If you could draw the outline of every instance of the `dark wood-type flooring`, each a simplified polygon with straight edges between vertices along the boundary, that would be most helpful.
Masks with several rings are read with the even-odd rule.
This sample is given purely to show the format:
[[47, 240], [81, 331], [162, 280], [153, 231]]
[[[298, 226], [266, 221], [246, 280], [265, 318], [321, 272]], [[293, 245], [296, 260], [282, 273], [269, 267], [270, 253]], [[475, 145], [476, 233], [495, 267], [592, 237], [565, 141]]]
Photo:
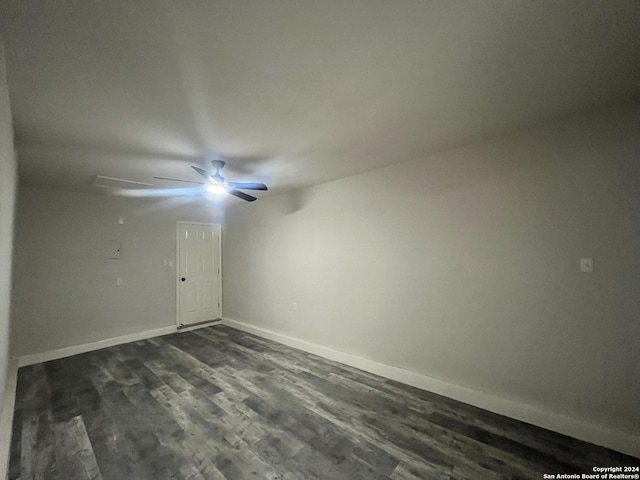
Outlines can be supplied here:
[[395, 382], [226, 327], [216, 326], [113, 347], [20, 369], [10, 462], [10, 479], [36, 479], [59, 480], [84, 479], [126, 480], [131, 479], [327, 479], [331, 480], [430, 479], [542, 479], [544, 473], [591, 473], [594, 465], [639, 465], [639, 460]]

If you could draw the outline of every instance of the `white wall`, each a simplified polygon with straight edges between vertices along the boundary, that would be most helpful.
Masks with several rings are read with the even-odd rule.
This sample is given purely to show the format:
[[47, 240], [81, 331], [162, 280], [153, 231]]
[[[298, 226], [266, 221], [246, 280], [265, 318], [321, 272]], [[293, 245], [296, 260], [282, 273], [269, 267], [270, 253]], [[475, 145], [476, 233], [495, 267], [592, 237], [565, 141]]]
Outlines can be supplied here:
[[5, 67], [3, 46], [0, 41], [0, 479], [5, 479], [7, 472], [13, 412], [16, 365], [12, 360], [10, 340], [10, 309], [13, 235], [15, 195], [17, 180], [17, 163], [14, 149], [12, 120]]
[[[236, 207], [228, 211], [224, 242], [224, 317], [501, 397], [625, 432], [640, 431], [640, 155], [640, 108], [635, 107], [584, 116], [340, 180]], [[579, 273], [579, 257], [594, 257], [595, 273]]]
[[[163, 266], [163, 259], [176, 260], [176, 222], [180, 220], [218, 223], [222, 221], [221, 213], [211, 206], [194, 203], [183, 198], [158, 200], [131, 199], [20, 186], [17, 206], [14, 269], [13, 317], [15, 353], [19, 356], [44, 352], [174, 325], [176, 321], [176, 268]], [[108, 262], [102, 258], [102, 241], [107, 238], [116, 238], [122, 241], [121, 260]], [[123, 286], [116, 285], [117, 277], [123, 277]], [[118, 217], [123, 217], [124, 225], [118, 225]]]
[[13, 131], [3, 49], [0, 43], [0, 411], [2, 410], [10, 353], [9, 339], [10, 335], [10, 304], [12, 257], [13, 223], [14, 217], [14, 201], [17, 178], [17, 165], [13, 142]]

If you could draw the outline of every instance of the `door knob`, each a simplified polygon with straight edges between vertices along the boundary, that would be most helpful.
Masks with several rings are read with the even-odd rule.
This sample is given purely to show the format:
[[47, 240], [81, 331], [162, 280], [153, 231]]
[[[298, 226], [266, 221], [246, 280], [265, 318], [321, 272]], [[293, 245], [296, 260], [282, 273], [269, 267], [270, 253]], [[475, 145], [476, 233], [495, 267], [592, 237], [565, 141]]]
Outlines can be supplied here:
[[182, 277], [181, 280], [182, 281], [184, 282], [186, 280], [185, 277]]

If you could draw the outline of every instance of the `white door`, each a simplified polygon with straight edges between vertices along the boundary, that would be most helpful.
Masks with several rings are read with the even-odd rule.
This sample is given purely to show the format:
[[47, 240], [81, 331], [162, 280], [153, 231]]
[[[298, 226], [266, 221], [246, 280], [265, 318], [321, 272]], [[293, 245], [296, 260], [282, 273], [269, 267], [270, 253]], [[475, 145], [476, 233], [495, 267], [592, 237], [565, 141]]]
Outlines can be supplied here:
[[178, 326], [186, 326], [221, 318], [221, 232], [220, 225], [178, 222], [178, 286], [177, 290], [178, 318]]

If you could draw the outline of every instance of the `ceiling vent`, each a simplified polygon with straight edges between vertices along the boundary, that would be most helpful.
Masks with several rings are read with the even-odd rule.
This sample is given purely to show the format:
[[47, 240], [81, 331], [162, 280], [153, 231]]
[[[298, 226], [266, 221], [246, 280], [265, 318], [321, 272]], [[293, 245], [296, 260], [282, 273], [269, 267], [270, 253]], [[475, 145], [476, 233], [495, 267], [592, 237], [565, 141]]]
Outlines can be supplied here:
[[92, 186], [101, 188], [122, 189], [141, 188], [153, 186], [152, 184], [121, 179], [97, 175], [96, 176], [92, 183]]

